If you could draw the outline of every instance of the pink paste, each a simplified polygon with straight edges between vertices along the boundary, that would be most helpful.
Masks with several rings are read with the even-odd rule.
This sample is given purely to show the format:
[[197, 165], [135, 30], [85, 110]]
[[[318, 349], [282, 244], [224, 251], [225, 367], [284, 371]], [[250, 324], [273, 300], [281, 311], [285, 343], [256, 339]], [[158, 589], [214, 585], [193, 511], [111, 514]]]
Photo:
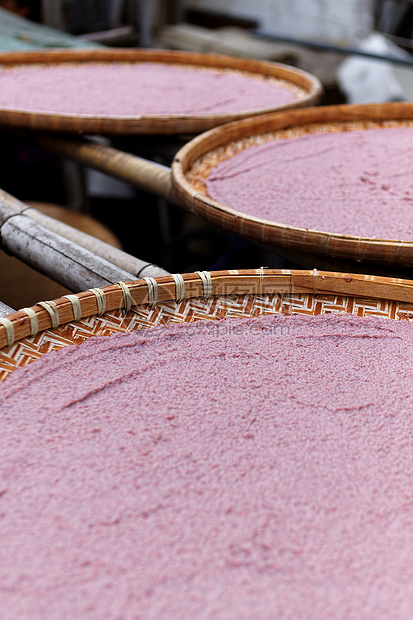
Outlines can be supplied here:
[[154, 63], [91, 63], [75, 65], [21, 67], [0, 70], [0, 109], [62, 114], [104, 116], [190, 115], [203, 115], [242, 112], [252, 110], [277, 107], [294, 101], [297, 97], [288, 88], [260, 79], [229, 71], [220, 72]]
[[0, 607], [2, 620], [53, 618], [207, 620], [339, 619], [407, 620], [413, 608], [413, 330], [407, 321], [327, 315], [318, 317], [280, 316], [193, 324], [91, 339], [79, 347], [67, 347], [15, 372], [0, 388]]
[[207, 180], [207, 190], [210, 197], [227, 206], [246, 214], [287, 225], [335, 233], [398, 240], [413, 240], [413, 177], [410, 164], [413, 153], [413, 128], [399, 127], [312, 135], [291, 139], [283, 139], [248, 148], [215, 168]]

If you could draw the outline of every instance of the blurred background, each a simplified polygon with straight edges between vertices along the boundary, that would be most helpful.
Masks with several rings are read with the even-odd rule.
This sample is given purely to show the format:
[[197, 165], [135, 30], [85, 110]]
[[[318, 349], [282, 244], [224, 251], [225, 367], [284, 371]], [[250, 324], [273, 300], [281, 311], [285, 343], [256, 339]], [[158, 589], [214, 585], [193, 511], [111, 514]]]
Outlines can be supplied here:
[[[142, 47], [218, 53], [281, 62], [306, 70], [320, 78], [325, 92], [320, 105], [413, 100], [413, 0], [254, 0], [94, 0], [0, 0], [0, 46], [2, 52], [57, 47]], [[21, 200], [67, 207], [74, 213], [85, 215], [108, 229], [124, 250], [173, 272], [257, 267], [310, 268], [314, 265], [296, 264], [291, 258], [214, 228], [182, 209], [113, 179], [60, 159], [31, 145], [21, 136], [0, 133], [0, 186]], [[167, 165], [190, 136], [125, 138], [116, 142], [117, 147]]]

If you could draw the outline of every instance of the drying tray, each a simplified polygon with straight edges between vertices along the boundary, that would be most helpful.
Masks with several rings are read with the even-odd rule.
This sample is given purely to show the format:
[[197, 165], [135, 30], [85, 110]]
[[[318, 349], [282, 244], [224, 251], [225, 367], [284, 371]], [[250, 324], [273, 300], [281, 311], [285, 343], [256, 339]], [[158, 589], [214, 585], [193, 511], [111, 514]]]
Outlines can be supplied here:
[[290, 226], [244, 214], [228, 207], [210, 198], [206, 193], [204, 181], [211, 169], [221, 161], [232, 157], [246, 148], [272, 140], [297, 137], [308, 134], [367, 129], [372, 127], [413, 126], [413, 103], [408, 103], [326, 106], [281, 112], [235, 122], [217, 128], [195, 137], [179, 150], [172, 165], [173, 192], [179, 202], [185, 205], [192, 211], [215, 225], [266, 245], [295, 251], [306, 254], [373, 263], [407, 267], [413, 266], [413, 240], [402, 241], [337, 234], [332, 231], [321, 231]]
[[195, 136], [176, 153], [170, 168], [102, 144], [98, 144], [76, 137], [36, 133], [32, 134], [38, 144], [43, 148], [101, 171], [186, 208], [219, 228], [228, 230], [271, 248], [274, 252], [285, 255], [297, 264], [335, 271], [358, 271], [364, 262], [372, 267], [362, 269], [382, 274], [384, 264], [387, 275], [409, 274], [408, 269], [413, 266], [413, 240], [394, 240], [338, 234], [333, 231], [321, 231], [290, 226], [279, 222], [262, 219], [235, 210], [207, 196], [204, 182], [211, 169], [221, 161], [232, 157], [245, 148], [271, 140], [290, 138], [321, 132], [347, 131], [389, 126], [413, 126], [413, 103], [389, 103], [382, 104], [324, 106], [271, 113], [226, 124]]
[[[294, 92], [297, 98], [292, 103], [272, 108], [276, 110], [311, 105], [317, 101], [322, 93], [322, 86], [317, 78], [301, 70], [277, 63], [236, 58], [219, 55], [159, 50], [112, 49], [55, 50], [9, 53], [0, 55], [0, 69], [26, 65], [49, 65], [89, 63], [133, 63], [154, 62], [240, 72], [267, 79], [273, 79], [281, 83]], [[119, 135], [124, 134], [154, 134], [197, 133], [235, 119], [268, 112], [269, 108], [230, 114], [215, 114], [195, 116], [170, 116], [160, 115], [133, 117], [120, 116], [114, 117], [41, 113], [34, 110], [30, 112], [0, 109], [0, 125], [10, 128], [20, 128], [42, 130], [56, 132], [79, 132], [91, 134]]]
[[413, 281], [364, 275], [316, 271], [267, 270], [262, 269], [202, 272], [143, 279], [127, 283], [123, 282], [46, 302], [16, 312], [0, 320], [0, 380], [4, 380], [12, 371], [33, 361], [50, 352], [74, 344], [78, 345], [92, 336], [105, 336], [118, 332], [138, 330], [162, 324], [253, 317], [265, 314], [297, 314], [316, 315], [324, 313], [351, 313], [358, 316], [376, 316], [391, 319], [412, 321], [413, 315]]

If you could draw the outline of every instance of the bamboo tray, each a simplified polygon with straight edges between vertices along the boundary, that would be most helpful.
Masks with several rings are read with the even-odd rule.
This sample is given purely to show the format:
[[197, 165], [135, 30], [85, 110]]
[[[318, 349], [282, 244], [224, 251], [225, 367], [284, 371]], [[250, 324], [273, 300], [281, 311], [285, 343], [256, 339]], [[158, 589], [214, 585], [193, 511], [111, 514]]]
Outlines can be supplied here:
[[351, 264], [368, 263], [379, 267], [384, 265], [393, 267], [385, 271], [395, 274], [400, 273], [400, 268], [413, 267], [413, 240], [396, 240], [337, 234], [332, 230], [323, 231], [294, 227], [278, 222], [261, 219], [232, 209], [212, 199], [207, 195], [203, 182], [212, 167], [250, 146], [279, 138], [297, 137], [304, 134], [400, 125], [413, 126], [413, 103], [389, 103], [383, 104], [329, 106], [286, 111], [236, 121], [198, 135], [184, 145], [175, 156], [171, 169], [109, 147], [57, 136], [38, 135], [35, 140], [45, 148], [121, 179], [188, 209], [221, 229], [225, 229], [279, 251], [294, 254], [309, 263], [316, 259], [333, 259], [323, 265], [323, 260], [318, 260], [310, 265], [335, 270], [352, 270]]
[[[31, 362], [52, 351], [74, 344], [80, 344], [89, 337], [148, 328], [161, 324], [254, 317], [263, 314], [292, 314], [351, 313], [358, 316], [377, 316], [390, 319], [411, 321], [413, 317], [413, 281], [364, 275], [327, 272], [254, 269], [255, 270], [202, 272], [142, 279], [127, 283], [123, 282], [46, 302], [41, 302], [31, 308], [20, 310], [0, 320], [0, 380], [4, 380], [14, 370]], [[225, 322], [219, 325], [225, 330]]]
[[[217, 55], [160, 50], [112, 49], [94, 49], [92, 50], [59, 50], [10, 53], [0, 55], [0, 68], [4, 69], [25, 65], [49, 65], [91, 63], [136, 63], [151, 62], [217, 69], [221, 71], [235, 71], [250, 74], [255, 77], [278, 80], [295, 93], [296, 99], [292, 103], [272, 108], [276, 110], [311, 105], [317, 101], [322, 93], [322, 86], [317, 78], [301, 70], [276, 63], [243, 59]], [[246, 110], [243, 112], [231, 114], [208, 114], [196, 116], [180, 115], [158, 115], [130, 117], [120, 115], [115, 117], [42, 113], [35, 110], [28, 112], [0, 109], [0, 125], [10, 128], [20, 128], [42, 130], [54, 132], [81, 132], [91, 134], [152, 134], [197, 133], [232, 120], [271, 111], [267, 109]]]
[[279, 138], [292, 138], [307, 134], [366, 129], [374, 127], [413, 125], [413, 103], [390, 103], [384, 104], [350, 105], [330, 106], [269, 114], [256, 119], [249, 119], [229, 124], [222, 128], [218, 128], [195, 138], [184, 146], [176, 156], [172, 169], [173, 187], [178, 199], [194, 212], [216, 225], [269, 246], [284, 248], [305, 253], [372, 263], [409, 267], [413, 266], [413, 239], [395, 240], [338, 234], [328, 228], [328, 221], [324, 231], [301, 228], [285, 225], [281, 222], [270, 221], [243, 214], [213, 200], [207, 196], [202, 181], [208, 174], [210, 169], [219, 162], [250, 146]]

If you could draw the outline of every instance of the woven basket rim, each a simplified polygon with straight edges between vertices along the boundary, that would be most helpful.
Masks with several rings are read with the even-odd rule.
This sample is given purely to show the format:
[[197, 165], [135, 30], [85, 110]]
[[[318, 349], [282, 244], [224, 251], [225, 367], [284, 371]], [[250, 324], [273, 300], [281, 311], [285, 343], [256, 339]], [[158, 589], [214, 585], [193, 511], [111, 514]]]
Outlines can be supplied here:
[[[169, 50], [111, 49], [64, 49], [0, 53], [0, 68], [17, 66], [57, 64], [117, 62], [121, 63], [146, 62], [158, 62], [164, 64], [177, 64], [240, 71], [253, 74], [278, 78], [300, 88], [305, 94], [290, 103], [273, 107], [271, 111], [282, 110], [315, 103], [321, 96], [323, 88], [319, 79], [303, 70], [274, 62], [239, 58], [222, 55]], [[179, 133], [185, 131], [195, 133], [238, 119], [268, 113], [270, 108], [260, 108], [231, 114], [223, 113], [196, 115], [148, 115], [144, 116], [110, 115], [99, 115], [62, 113], [58, 114], [32, 111], [20, 111], [0, 108], [0, 124], [16, 127], [46, 131], [61, 131], [116, 134], [141, 133]]]
[[[105, 313], [122, 308], [127, 310], [136, 306], [201, 298], [218, 297], [228, 297], [236, 295], [286, 294], [284, 293], [323, 295], [337, 295], [348, 297], [379, 299], [408, 303], [413, 303], [413, 280], [397, 278], [312, 270], [260, 269], [186, 273], [118, 283], [97, 289], [80, 292], [70, 297], [77, 299], [80, 305], [81, 313], [77, 320], [74, 302], [65, 296], [48, 302], [40, 302], [28, 309], [21, 309], [0, 320], [0, 351], [24, 339], [33, 335], [30, 316], [35, 314], [39, 332], [53, 329], [74, 321], [98, 315], [100, 308], [97, 297], [96, 290], [105, 298]], [[177, 277], [184, 285], [184, 295], [182, 295], [177, 283]], [[57, 309], [58, 324], [54, 323], [53, 315]], [[156, 291], [156, 300], [153, 299], [154, 286]]]
[[[219, 211], [232, 216], [238, 219], [242, 218], [254, 223], [267, 226], [274, 226], [281, 230], [290, 231], [295, 231], [307, 236], [312, 235], [322, 236], [330, 238], [346, 240], [353, 242], [365, 242], [374, 245], [397, 245], [401, 247], [413, 247], [413, 241], [403, 241], [374, 237], [368, 237], [351, 235], [339, 233], [332, 233], [316, 229], [293, 226], [270, 220], [265, 219], [250, 215], [246, 215], [241, 212], [226, 206], [209, 197], [208, 200], [208, 205]], [[189, 183], [183, 181], [182, 186], [192, 187]], [[196, 194], [197, 198], [201, 194]]]

